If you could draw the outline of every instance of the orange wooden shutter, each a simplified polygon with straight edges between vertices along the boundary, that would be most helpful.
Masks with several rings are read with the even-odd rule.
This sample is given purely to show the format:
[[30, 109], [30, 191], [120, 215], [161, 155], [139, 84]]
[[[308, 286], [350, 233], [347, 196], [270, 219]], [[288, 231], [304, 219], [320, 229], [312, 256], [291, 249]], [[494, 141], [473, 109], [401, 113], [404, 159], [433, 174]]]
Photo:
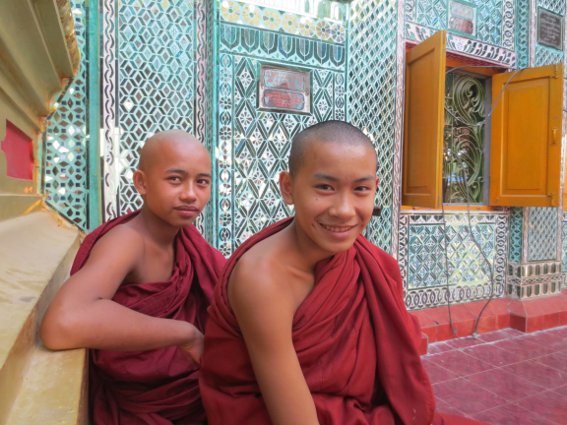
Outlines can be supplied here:
[[522, 70], [511, 78], [512, 72], [494, 75], [492, 79], [492, 91], [494, 110], [492, 117], [490, 172], [490, 204], [497, 206], [559, 206], [560, 182], [560, 160], [562, 123], [563, 65], [550, 65], [542, 67]]
[[404, 153], [403, 161], [402, 204], [430, 208], [440, 208], [442, 199], [443, 145], [445, 78], [445, 70], [446, 56], [445, 52], [446, 38], [446, 31], [440, 31], [413, 48], [408, 52], [406, 61]]

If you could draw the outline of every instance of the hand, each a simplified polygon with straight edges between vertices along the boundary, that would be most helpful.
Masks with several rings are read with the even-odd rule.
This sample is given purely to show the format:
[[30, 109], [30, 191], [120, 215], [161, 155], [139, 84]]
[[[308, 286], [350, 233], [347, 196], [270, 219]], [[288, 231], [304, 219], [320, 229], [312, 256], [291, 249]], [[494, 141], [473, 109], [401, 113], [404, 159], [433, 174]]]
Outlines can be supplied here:
[[200, 364], [200, 359], [203, 351], [204, 345], [204, 337], [202, 333], [195, 327], [192, 324], [192, 336], [188, 342], [179, 346], [184, 353], [193, 361], [198, 364]]

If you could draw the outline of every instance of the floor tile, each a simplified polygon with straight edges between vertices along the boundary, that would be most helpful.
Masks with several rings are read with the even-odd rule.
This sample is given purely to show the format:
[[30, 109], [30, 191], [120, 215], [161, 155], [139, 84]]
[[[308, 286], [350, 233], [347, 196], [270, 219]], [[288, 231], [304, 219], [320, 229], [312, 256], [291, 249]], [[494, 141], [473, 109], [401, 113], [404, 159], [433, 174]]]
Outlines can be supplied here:
[[548, 355], [537, 358], [535, 361], [558, 370], [567, 375], [567, 357], [560, 353], [553, 353]]
[[516, 329], [508, 328], [482, 334], [479, 335], [479, 339], [486, 342], [491, 342], [513, 338], [513, 337], [525, 335], [525, 333]]
[[430, 357], [430, 361], [450, 371], [459, 376], [464, 376], [485, 371], [495, 367], [491, 364], [483, 361], [469, 355], [459, 350], [454, 350], [434, 355]]
[[540, 386], [546, 389], [553, 389], [564, 385], [567, 381], [567, 375], [555, 369], [532, 360], [510, 365], [503, 367], [502, 369], [510, 373], [518, 375], [528, 380], [532, 383]]
[[534, 413], [539, 415], [542, 417], [559, 425], [565, 425], [567, 422], [567, 399], [552, 391], [548, 391], [546, 392], [541, 392], [518, 401], [515, 404], [529, 410]]
[[459, 376], [452, 372], [427, 359], [422, 362], [428, 373], [431, 383], [437, 383], [455, 379]]
[[542, 391], [541, 387], [532, 383], [518, 375], [507, 372], [501, 369], [497, 369], [468, 376], [465, 379], [470, 382], [489, 391], [505, 397], [508, 401], [513, 401], [521, 399], [527, 396]]
[[495, 408], [484, 411], [474, 415], [474, 418], [485, 421], [492, 425], [558, 425], [553, 422], [542, 417], [520, 406], [511, 404], [507, 404]]
[[469, 355], [481, 360], [494, 366], [503, 366], [520, 362], [526, 359], [526, 357], [531, 358], [531, 356], [527, 356], [521, 351], [514, 351], [502, 349], [496, 345], [491, 343], [492, 344], [485, 344], [464, 349], [463, 352]]

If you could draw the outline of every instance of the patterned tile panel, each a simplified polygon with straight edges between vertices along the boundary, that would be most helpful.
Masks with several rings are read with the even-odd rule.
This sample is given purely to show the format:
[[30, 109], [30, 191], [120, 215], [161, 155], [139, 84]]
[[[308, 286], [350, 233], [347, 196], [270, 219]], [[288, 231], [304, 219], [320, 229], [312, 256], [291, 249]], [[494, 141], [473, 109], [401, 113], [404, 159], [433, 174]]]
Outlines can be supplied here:
[[563, 61], [563, 52], [555, 49], [544, 46], [538, 44], [536, 47], [536, 58], [534, 66], [545, 66], [543, 65], [562, 63]]
[[529, 64], [529, 43], [530, 33], [529, 29], [530, 21], [530, 14], [528, 13], [530, 6], [530, 0], [517, 0], [517, 7], [518, 13], [516, 13], [516, 46], [517, 68], [526, 68]]
[[88, 149], [87, 110], [88, 106], [86, 97], [87, 89], [87, 54], [86, 50], [87, 24], [87, 10], [83, 1], [71, 1], [75, 25], [76, 36], [81, 55], [81, 62], [77, 76], [68, 89], [58, 101], [59, 106], [50, 118], [44, 136], [43, 151], [43, 190], [46, 196], [46, 202], [61, 214], [82, 229], [87, 231], [88, 221]]
[[540, 7], [548, 10], [559, 15], [565, 15], [566, 11], [566, 2], [563, 0], [538, 0], [538, 7]]
[[367, 230], [367, 237], [373, 242], [389, 252], [392, 245], [393, 207], [394, 189], [393, 185], [394, 175], [394, 158], [400, 145], [396, 144], [396, 125], [400, 125], [396, 107], [399, 94], [397, 90], [398, 75], [397, 60], [397, 34], [398, 10], [395, 2], [377, 2], [369, 0], [360, 0], [352, 3], [349, 33], [349, 61], [348, 90], [349, 94], [347, 116], [347, 120], [364, 130], [375, 144], [378, 156], [378, 175], [381, 179], [376, 201], [383, 209], [380, 217], [373, 218]]
[[[173, 0], [162, 2], [141, 3], [137, 0], [121, 0], [114, 12], [111, 6], [112, 0], [106, 0], [103, 4], [104, 10], [115, 14], [110, 30], [107, 16], [103, 17], [104, 52], [111, 55], [105, 57], [105, 61], [114, 60], [114, 64], [103, 63], [103, 111], [105, 155], [110, 156], [105, 161], [105, 214], [118, 215], [141, 206], [141, 201], [131, 181], [131, 176], [137, 165], [139, 149], [147, 138], [155, 132], [173, 128], [194, 132], [195, 100], [195, 6], [193, 1]], [[108, 86], [115, 89], [111, 92], [107, 91]]]
[[[291, 214], [291, 210], [281, 199], [277, 182], [280, 171], [287, 169], [287, 161], [291, 138], [302, 129], [316, 122], [331, 119], [344, 119], [346, 105], [345, 46], [254, 28], [220, 23], [220, 47], [218, 79], [218, 143], [216, 152], [218, 189], [217, 212], [218, 217], [217, 246], [226, 256], [250, 236], [269, 224]], [[257, 107], [257, 87], [259, 67], [261, 62], [280, 63], [290, 66], [299, 66], [312, 72], [312, 113], [308, 115], [259, 111]]]
[[273, 61], [293, 62], [298, 66], [315, 66], [328, 67], [337, 70], [343, 70], [346, 62], [346, 49], [345, 45], [332, 44], [322, 41], [262, 30], [260, 29], [224, 24], [220, 26], [220, 46], [221, 52], [229, 52], [236, 54], [268, 58]]
[[509, 246], [509, 252], [508, 257], [510, 261], [517, 263], [521, 261], [522, 245], [522, 239], [523, 231], [522, 227], [523, 221], [523, 208], [511, 208], [510, 219]]
[[406, 287], [406, 304], [410, 309], [414, 309], [446, 304], [448, 299], [453, 303], [457, 303], [486, 298], [491, 295], [500, 296], [504, 295], [506, 253], [507, 245], [507, 214], [477, 214], [468, 216], [464, 213], [446, 214], [444, 219], [441, 214], [432, 213], [421, 215], [402, 214], [400, 228], [400, 253], [399, 260]]
[[528, 261], [533, 261], [552, 260], [556, 259], [557, 253], [557, 238], [559, 237], [557, 225], [558, 221], [557, 216], [558, 212], [557, 208], [529, 208], [528, 243]]
[[[472, 38], [485, 43], [497, 46], [509, 48], [513, 48], [513, 10], [515, 5], [513, 0], [486, 0], [481, 2], [463, 2], [470, 4], [476, 11], [476, 30]], [[427, 27], [434, 32], [438, 30], [448, 28], [448, 20], [449, 0], [405, 0], [405, 13], [406, 23], [413, 23], [423, 27]]]

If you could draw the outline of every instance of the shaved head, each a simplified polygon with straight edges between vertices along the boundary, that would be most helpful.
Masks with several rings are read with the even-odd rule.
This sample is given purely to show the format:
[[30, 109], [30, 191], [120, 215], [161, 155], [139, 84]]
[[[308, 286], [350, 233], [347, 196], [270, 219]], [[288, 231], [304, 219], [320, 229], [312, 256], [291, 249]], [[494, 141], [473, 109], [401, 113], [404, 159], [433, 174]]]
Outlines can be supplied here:
[[159, 157], [161, 148], [166, 145], [185, 144], [197, 145], [205, 149], [199, 141], [193, 135], [181, 130], [167, 130], [169, 131], [158, 132], [147, 140], [140, 152], [138, 169], [142, 171], [147, 171], [151, 166], [155, 158]]
[[346, 122], [334, 120], [330, 120], [316, 124], [305, 129], [298, 133], [292, 140], [292, 142], [288, 165], [290, 174], [295, 175], [304, 162], [307, 147], [317, 143], [331, 144], [333, 143], [344, 144], [354, 146], [365, 146], [369, 148], [376, 159], [376, 153], [373, 145], [371, 141], [364, 133], [354, 126]]

